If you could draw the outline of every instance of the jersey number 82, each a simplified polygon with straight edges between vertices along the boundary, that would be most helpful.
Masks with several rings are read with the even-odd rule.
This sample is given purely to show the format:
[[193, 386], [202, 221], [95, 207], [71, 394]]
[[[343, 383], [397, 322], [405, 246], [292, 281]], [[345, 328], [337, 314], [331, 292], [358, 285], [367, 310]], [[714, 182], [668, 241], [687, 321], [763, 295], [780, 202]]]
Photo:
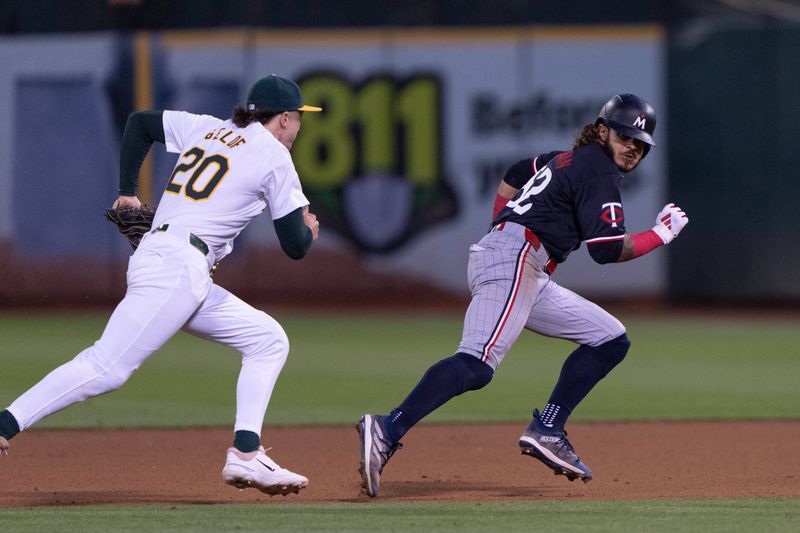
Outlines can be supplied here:
[[542, 192], [547, 187], [551, 180], [552, 176], [552, 172], [549, 167], [545, 166], [530, 179], [517, 194], [514, 199], [508, 202], [506, 206], [510, 208], [517, 214], [522, 215], [532, 208], [532, 197]]

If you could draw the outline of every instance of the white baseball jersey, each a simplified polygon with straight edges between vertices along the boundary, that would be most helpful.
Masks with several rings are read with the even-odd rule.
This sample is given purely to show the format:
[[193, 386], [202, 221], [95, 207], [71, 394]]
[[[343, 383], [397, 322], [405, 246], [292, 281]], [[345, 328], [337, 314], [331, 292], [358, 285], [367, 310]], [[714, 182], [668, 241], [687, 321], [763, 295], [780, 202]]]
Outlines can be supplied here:
[[[242, 366], [236, 388], [236, 416], [234, 431], [249, 431], [260, 435], [265, 413], [275, 384], [288, 355], [289, 341], [279, 322], [214, 283], [208, 272], [213, 263], [231, 252], [233, 240], [251, 220], [269, 207], [273, 218], [280, 218], [308, 203], [287, 149], [258, 122], [240, 129], [230, 121], [182, 112], [164, 111], [163, 120], [167, 150], [182, 153], [167, 184], [155, 216], [154, 227], [169, 223], [169, 227], [147, 233], [129, 261], [127, 276], [128, 289], [97, 342], [47, 375], [8, 407], [22, 430], [51, 414], [79, 401], [120, 388], [148, 357], [181, 329], [201, 338], [218, 342], [242, 353]], [[192, 242], [190, 233], [204, 240], [211, 250], [205, 253]]]
[[205, 241], [213, 252], [217, 262], [233, 250], [233, 241], [252, 219], [269, 207], [272, 219], [278, 219], [309, 203], [304, 194], [288, 149], [259, 123], [252, 123], [245, 128], [239, 128], [230, 121], [207, 115], [197, 115], [180, 111], [163, 111], [163, 122], [166, 148], [169, 152], [182, 153], [171, 175], [158, 206], [153, 227], [167, 224], [185, 229]]

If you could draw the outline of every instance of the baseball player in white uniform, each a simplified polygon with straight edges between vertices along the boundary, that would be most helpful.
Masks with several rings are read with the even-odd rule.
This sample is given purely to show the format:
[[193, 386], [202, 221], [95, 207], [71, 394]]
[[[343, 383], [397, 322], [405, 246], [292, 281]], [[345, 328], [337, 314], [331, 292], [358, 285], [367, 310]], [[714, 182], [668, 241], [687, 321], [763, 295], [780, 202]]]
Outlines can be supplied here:
[[59, 366], [0, 413], [0, 453], [7, 452], [10, 438], [43, 418], [70, 405], [119, 388], [145, 360], [179, 330], [232, 347], [242, 354], [242, 365], [236, 388], [235, 438], [221, 474], [225, 482], [241, 489], [252, 486], [270, 495], [296, 493], [308, 484], [307, 478], [281, 467], [266, 455], [259, 439], [268, 402], [289, 350], [288, 338], [279, 323], [214, 283], [210, 275], [213, 266], [231, 252], [234, 240], [251, 220], [269, 208], [282, 249], [293, 259], [303, 258], [318, 235], [319, 224], [309, 208], [289, 152], [300, 128], [302, 113], [322, 111], [319, 107], [304, 105], [299, 88], [293, 81], [273, 75], [258, 80], [248, 94], [247, 109], [237, 105], [230, 120], [178, 111], [152, 111], [131, 113], [125, 128], [121, 150], [120, 194], [113, 206], [142, 207], [135, 191], [141, 165], [154, 140], [164, 143], [168, 151], [181, 154], [157, 208], [153, 225], [129, 260], [126, 295], [114, 311], [100, 339], [64, 365]]

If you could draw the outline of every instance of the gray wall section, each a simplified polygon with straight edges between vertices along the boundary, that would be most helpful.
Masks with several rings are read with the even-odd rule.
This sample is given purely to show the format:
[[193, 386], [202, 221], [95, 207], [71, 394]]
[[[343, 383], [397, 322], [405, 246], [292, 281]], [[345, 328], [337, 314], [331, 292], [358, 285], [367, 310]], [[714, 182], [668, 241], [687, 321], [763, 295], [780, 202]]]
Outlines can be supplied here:
[[[685, 208], [692, 221], [685, 232], [669, 248], [669, 294], [675, 300], [702, 302], [800, 301], [800, 226], [794, 222], [796, 198], [800, 198], [800, 152], [795, 145], [794, 131], [800, 120], [800, 59], [800, 28], [780, 26], [730, 27], [695, 22], [671, 30], [667, 73], [669, 181], [667, 197]], [[44, 61], [53, 52], [41, 53], [16, 65], [13, 103], [7, 115], [14, 125], [5, 138], [11, 145], [0, 190], [10, 191], [10, 220], [3, 223], [3, 238], [10, 239], [16, 258], [40, 260], [44, 264], [55, 258], [73, 257], [78, 261], [124, 258], [129, 249], [112, 227], [102, 220], [102, 211], [115, 196], [120, 124], [114, 125], [104, 78], [105, 45], [98, 47], [96, 73], [76, 76]], [[198, 80], [187, 93], [169, 96], [175, 107], [226, 116], [232, 104], [241, 98], [241, 84]], [[162, 189], [176, 157], [157, 148], [154, 190]], [[17, 58], [21, 49], [36, 51], [40, 45], [10, 46]], [[33, 74], [20, 66], [36, 65], [39, 72], [55, 71], [55, 75]], [[75, 71], [95, 72], [83, 66]]]
[[692, 223], [671, 248], [670, 281], [672, 295], [677, 299], [701, 302], [728, 301], [800, 301], [800, 226], [796, 222], [797, 202], [800, 197], [800, 152], [796, 145], [796, 130], [800, 120], [800, 106], [796, 97], [800, 94], [800, 28], [734, 29], [708, 31], [698, 40], [696, 32], [677, 32], [670, 56], [669, 96], [670, 104], [670, 195], [686, 209]]
[[117, 133], [109, 112], [106, 90], [90, 77], [60, 77], [19, 77], [16, 88], [16, 129], [13, 170], [13, 223], [15, 230], [15, 251], [21, 258], [82, 256], [88, 259], [111, 256], [119, 250], [115, 242], [118, 238], [111, 226], [100, 223], [103, 211], [115, 196], [118, 152]]

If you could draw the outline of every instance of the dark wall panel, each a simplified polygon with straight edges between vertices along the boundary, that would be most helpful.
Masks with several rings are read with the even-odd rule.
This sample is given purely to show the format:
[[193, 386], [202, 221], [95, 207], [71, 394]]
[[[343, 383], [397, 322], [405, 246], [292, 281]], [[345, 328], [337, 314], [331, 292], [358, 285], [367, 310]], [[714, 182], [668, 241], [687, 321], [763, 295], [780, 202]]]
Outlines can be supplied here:
[[712, 31], [700, 39], [690, 34], [677, 34], [670, 55], [669, 97], [670, 105], [670, 197], [684, 207], [692, 222], [671, 248], [670, 263], [672, 294], [679, 299], [705, 301], [734, 300], [797, 300], [800, 296], [800, 227], [795, 221], [796, 204], [800, 194], [800, 182], [797, 172], [800, 155], [793, 133], [800, 121], [800, 106], [797, 102], [800, 86], [800, 62], [797, 52], [800, 41], [800, 29], [753, 28]]

